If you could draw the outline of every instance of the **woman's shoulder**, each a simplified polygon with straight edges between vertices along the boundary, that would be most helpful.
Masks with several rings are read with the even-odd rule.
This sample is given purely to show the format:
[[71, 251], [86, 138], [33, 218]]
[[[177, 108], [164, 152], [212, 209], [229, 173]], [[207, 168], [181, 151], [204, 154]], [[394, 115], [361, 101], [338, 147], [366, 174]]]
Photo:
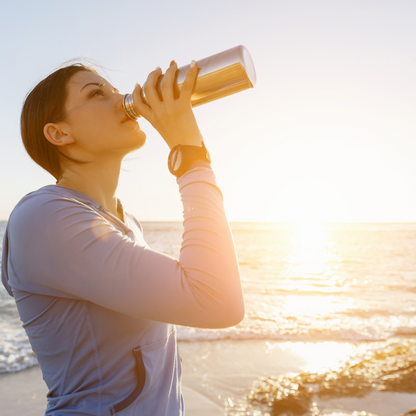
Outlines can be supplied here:
[[80, 192], [71, 189], [56, 185], [47, 185], [40, 188], [25, 195], [18, 203], [14, 209], [18, 208], [23, 205], [36, 205], [45, 201], [53, 201], [74, 202], [74, 203], [92, 206], [98, 208], [100, 204], [92, 198]]
[[61, 213], [67, 208], [71, 208], [73, 210], [90, 211], [99, 206], [97, 202], [91, 198], [77, 191], [55, 185], [47, 185], [25, 195], [17, 204], [10, 215], [8, 223], [9, 226], [18, 224], [27, 226], [29, 222], [32, 226], [36, 226], [37, 222], [44, 222]]

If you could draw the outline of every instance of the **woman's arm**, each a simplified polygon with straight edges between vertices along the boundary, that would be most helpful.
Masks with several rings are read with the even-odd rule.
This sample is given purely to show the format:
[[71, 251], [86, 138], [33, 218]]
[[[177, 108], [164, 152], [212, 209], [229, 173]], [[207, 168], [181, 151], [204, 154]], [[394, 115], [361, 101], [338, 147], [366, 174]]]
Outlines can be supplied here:
[[18, 205], [10, 217], [7, 235], [9, 250], [9, 280], [12, 287], [34, 293], [88, 300], [107, 308], [132, 316], [182, 325], [211, 328], [219, 328], [235, 325], [244, 318], [244, 305], [237, 258], [232, 236], [224, 210], [221, 193], [216, 184], [213, 172], [209, 167], [196, 167], [177, 179], [183, 204], [184, 222], [184, 231], [179, 260], [141, 245], [116, 229], [102, 216], [90, 207], [75, 200], [61, 197], [51, 192], [40, 190], [25, 197]]

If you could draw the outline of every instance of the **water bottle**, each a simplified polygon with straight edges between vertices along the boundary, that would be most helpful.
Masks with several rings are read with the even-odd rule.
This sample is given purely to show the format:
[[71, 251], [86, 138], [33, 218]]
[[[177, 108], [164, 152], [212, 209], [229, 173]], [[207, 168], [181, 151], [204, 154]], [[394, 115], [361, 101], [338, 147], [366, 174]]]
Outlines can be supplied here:
[[[208, 57], [197, 61], [197, 65], [199, 69], [197, 78], [191, 98], [191, 106], [195, 107], [250, 88], [253, 88], [256, 82], [256, 74], [253, 61], [248, 51], [242, 44], [235, 47]], [[183, 83], [191, 64], [178, 68], [174, 85], [174, 97], [178, 97]], [[132, 94], [125, 94], [123, 101], [124, 109], [128, 116], [135, 120], [139, 117], [134, 108]], [[161, 86], [163, 75], [158, 78], [156, 89], [162, 100]], [[142, 98], [143, 102], [148, 103], [142, 88]]]

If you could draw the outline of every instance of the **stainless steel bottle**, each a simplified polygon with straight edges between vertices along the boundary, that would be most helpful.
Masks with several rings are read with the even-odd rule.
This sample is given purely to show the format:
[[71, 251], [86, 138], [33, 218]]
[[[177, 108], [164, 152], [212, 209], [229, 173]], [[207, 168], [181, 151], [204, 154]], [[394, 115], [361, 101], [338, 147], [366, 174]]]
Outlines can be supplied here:
[[[253, 88], [256, 82], [256, 74], [253, 61], [248, 51], [243, 45], [235, 47], [219, 53], [197, 61], [199, 72], [191, 99], [191, 106], [195, 107], [218, 99], [250, 88]], [[178, 96], [183, 83], [190, 66], [190, 64], [182, 67], [178, 68], [176, 75], [177, 82], [174, 87], [176, 96]], [[128, 116], [134, 120], [141, 116], [134, 111], [132, 94], [126, 94], [123, 102], [124, 108]], [[161, 98], [161, 86], [163, 75], [160, 75], [156, 88]], [[142, 98], [144, 102], [148, 102], [143, 94]]]

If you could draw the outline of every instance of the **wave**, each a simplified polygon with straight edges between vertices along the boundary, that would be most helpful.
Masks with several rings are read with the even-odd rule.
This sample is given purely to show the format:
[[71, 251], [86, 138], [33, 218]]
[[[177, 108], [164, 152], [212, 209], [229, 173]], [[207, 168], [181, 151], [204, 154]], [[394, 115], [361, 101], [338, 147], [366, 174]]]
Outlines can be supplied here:
[[[242, 328], [238, 326], [225, 329], [201, 329], [177, 326], [177, 339], [181, 342], [215, 341], [238, 340], [265, 340], [299, 342], [337, 341], [342, 342], [372, 342], [383, 341], [395, 337], [414, 337], [416, 333], [416, 327], [404, 326], [391, 330], [376, 329], [369, 326], [360, 329], [348, 328], [316, 328], [304, 329], [287, 328], [279, 331], [275, 330], [258, 328], [256, 329], [248, 327]], [[36, 357], [32, 350], [24, 330], [20, 328], [19, 330], [0, 330], [0, 373], [6, 373], [17, 372], [38, 365]]]
[[[291, 278], [292, 285], [288, 288], [282, 287], [275, 287], [271, 288], [262, 286], [256, 283], [248, 282], [244, 282], [244, 291], [246, 295], [287, 296], [293, 295], [304, 296], [333, 296], [346, 295], [352, 297], [364, 296], [370, 290], [378, 293], [381, 299], [391, 296], [391, 292], [405, 292], [416, 293], [416, 286], [392, 285], [379, 285], [376, 287], [369, 287], [369, 285], [357, 283], [351, 284], [351, 279], [339, 282], [334, 285], [326, 283], [317, 283], [309, 278]], [[298, 282], [309, 282], [309, 284], [303, 284], [303, 288]]]
[[296, 295], [305, 296], [336, 296], [343, 292], [343, 287], [336, 287], [325, 285], [312, 284], [308, 286], [308, 289], [303, 289], [298, 287], [294, 287], [289, 289], [279, 288], [260, 288], [256, 286], [248, 287], [244, 287], [244, 292], [249, 295], [257, 295], [280, 296]]
[[416, 336], [416, 327], [412, 326], [393, 329], [377, 328], [369, 325], [359, 329], [353, 328], [315, 328], [295, 330], [294, 328], [288, 328], [285, 330], [277, 330], [273, 332], [259, 329], [246, 329], [240, 330], [236, 327], [229, 329], [222, 330], [208, 329], [200, 329], [181, 327], [177, 327], [177, 339], [184, 342], [207, 341], [234, 340], [263, 340], [313, 342], [322, 341], [370, 342], [382, 341], [399, 336]]
[[16, 372], [38, 365], [38, 362], [35, 355], [32, 350], [26, 334], [22, 328], [18, 329], [2, 329], [0, 332], [0, 373]]

